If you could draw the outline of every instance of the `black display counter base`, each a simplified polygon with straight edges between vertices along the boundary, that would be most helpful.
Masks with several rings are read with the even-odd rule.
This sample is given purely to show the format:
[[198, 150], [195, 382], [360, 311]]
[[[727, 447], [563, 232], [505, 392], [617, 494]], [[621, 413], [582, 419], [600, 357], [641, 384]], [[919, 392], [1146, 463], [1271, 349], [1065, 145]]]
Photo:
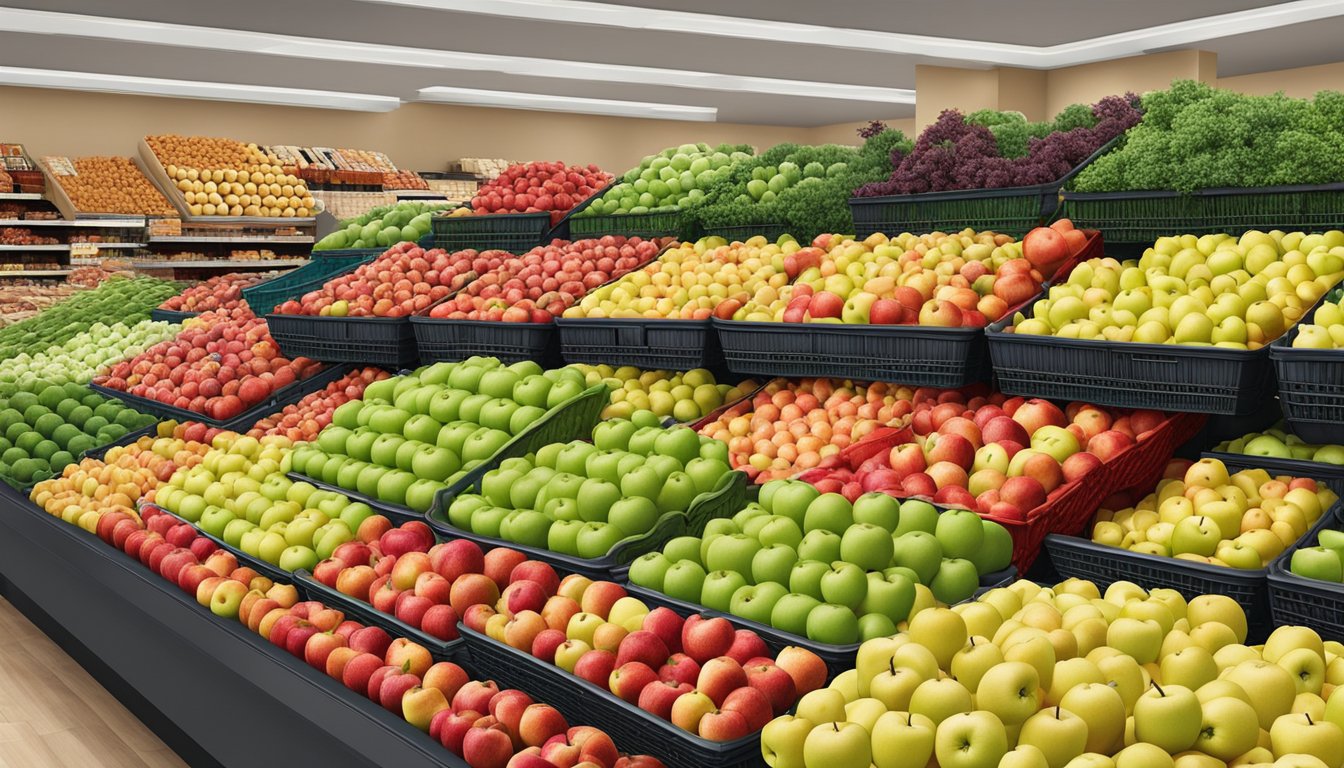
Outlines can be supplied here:
[[90, 534], [38, 510], [7, 485], [0, 488], [0, 591], [192, 766], [322, 765], [462, 768], [466, 764], [400, 719], [261, 639], [239, 623], [215, 617], [173, 585]]

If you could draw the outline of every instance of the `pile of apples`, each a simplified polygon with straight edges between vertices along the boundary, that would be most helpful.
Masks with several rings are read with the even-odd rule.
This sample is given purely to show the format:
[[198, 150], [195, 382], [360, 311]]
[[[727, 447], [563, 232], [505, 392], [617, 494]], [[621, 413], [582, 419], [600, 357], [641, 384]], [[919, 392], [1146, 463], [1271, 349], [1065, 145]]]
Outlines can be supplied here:
[[797, 265], [793, 284], [768, 300], [758, 297], [722, 315], [737, 320], [764, 322], [818, 322], [854, 324], [980, 327], [996, 321], [1040, 291], [1042, 284], [1066, 259], [1084, 249], [1087, 237], [1064, 219], [1042, 232], [1034, 230], [1022, 244], [1005, 235], [967, 230], [955, 234], [901, 235], [891, 239], [878, 232], [859, 242], [830, 235], [819, 236], [812, 246], [795, 254]]
[[213, 277], [166, 300], [159, 305], [159, 309], [180, 312], [193, 312], [222, 311], [228, 313], [240, 308], [248, 308], [242, 297], [242, 289], [249, 287], [277, 276], [274, 272], [254, 273], [229, 273]]
[[482, 185], [470, 202], [473, 213], [479, 214], [550, 212], [552, 226], [557, 224], [569, 210], [604, 188], [612, 181], [613, 176], [592, 164], [568, 166], [559, 161], [537, 162], [511, 165], [496, 178]]
[[1247, 570], [1260, 570], [1302, 538], [1339, 497], [1326, 486], [1308, 478], [1272, 477], [1262, 469], [1249, 469], [1230, 474], [1221, 460], [1206, 458], [1192, 464], [1179, 460], [1171, 462], [1156, 489], [1130, 508], [1098, 510], [1092, 530], [1093, 542], [1136, 552]]
[[1058, 489], [1085, 478], [1104, 463], [1144, 439], [1167, 419], [1166, 413], [1144, 410], [1124, 412], [1074, 401], [1062, 409], [1047, 400], [1012, 397], [996, 392], [978, 394], [979, 389], [918, 392], [910, 422], [914, 437], [911, 442], [894, 445], [855, 466], [813, 470], [800, 476], [824, 491], [837, 492], [852, 499], [865, 492], [878, 491], [902, 497], [926, 497], [939, 504], [969, 509], [1003, 520], [1025, 520]]
[[1337, 662], [1344, 647], [1300, 626], [1279, 626], [1262, 645], [1246, 646], [1247, 618], [1235, 600], [1218, 594], [1186, 598], [1173, 590], [1146, 591], [1131, 582], [1115, 581], [1102, 594], [1092, 582], [1070, 580], [1045, 589], [1027, 580], [987, 592], [976, 602], [918, 613], [904, 633], [863, 643], [854, 669], [838, 675], [827, 688], [804, 695], [794, 714], [778, 717], [762, 731], [762, 752], [768, 766], [812, 768], [922, 768], [928, 764], [946, 768], [1136, 768], [1233, 765], [1338, 767], [1344, 763], [1344, 697], [1337, 694]]
[[97, 322], [60, 344], [33, 353], [21, 352], [0, 362], [0, 382], [11, 382], [21, 388], [33, 387], [40, 382], [59, 384], [88, 382], [107, 365], [137, 354], [153, 345], [177, 336], [181, 329], [180, 325], [160, 321], [142, 320], [129, 326], [122, 322], [107, 323]]
[[772, 656], [764, 641], [752, 631], [736, 630], [725, 618], [684, 617], [664, 607], [651, 610], [618, 584], [572, 574], [553, 584], [552, 594], [540, 607], [514, 608], [506, 615], [480, 607], [463, 622], [471, 629], [563, 669], [684, 730], [713, 741], [733, 741], [756, 732], [775, 715], [789, 710], [800, 696], [825, 684], [827, 667], [816, 653], [792, 646]]
[[1321, 234], [1250, 231], [1236, 238], [1223, 234], [1161, 238], [1137, 260], [1120, 263], [1113, 258], [1092, 259], [1075, 267], [1065, 282], [1050, 287], [1047, 297], [1032, 305], [1030, 317], [1015, 315], [1012, 333], [1083, 339], [1215, 347], [1256, 350], [1276, 340], [1344, 277], [1344, 232], [1334, 230]]
[[1322, 302], [1316, 310], [1311, 323], [1305, 323], [1299, 326], [1297, 334], [1290, 345], [1295, 348], [1320, 349], [1344, 349], [1344, 307], [1341, 303], [1341, 299], [1337, 294], [1334, 299]]
[[794, 380], [773, 380], [746, 402], [727, 410], [717, 420], [701, 427], [700, 433], [728, 444], [730, 465], [745, 472], [757, 483], [790, 476], [801, 470], [814, 468], [846, 447], [884, 426], [899, 426], [907, 423], [913, 408], [914, 388], [877, 382], [864, 384], [845, 380], [819, 378]]
[[[293, 445], [285, 438], [271, 435], [260, 439], [225, 431], [213, 437], [212, 448], [197, 465], [175, 473], [164, 485], [144, 495], [144, 499], [199, 527], [202, 531], [254, 557], [288, 571], [314, 568], [320, 560], [330, 557], [337, 547], [352, 540], [375, 541], [392, 523], [366, 505], [331, 491], [321, 490], [308, 483], [291, 481], [285, 473]], [[423, 543], [426, 550], [433, 542]]]
[[745, 379], [734, 385], [716, 382], [713, 373], [702, 368], [681, 372], [658, 370], [644, 370], [628, 366], [574, 364], [570, 366], [582, 372], [588, 385], [604, 383], [611, 389], [610, 402], [601, 413], [601, 418], [631, 418], [636, 411], [650, 411], [661, 418], [670, 418], [682, 423], [691, 423], [699, 420], [726, 403], [737, 402], [759, 386], [753, 379]]
[[1344, 466], [1344, 445], [1334, 444], [1319, 445], [1306, 443], [1299, 437], [1286, 431], [1281, 422], [1272, 427], [1261, 432], [1253, 432], [1217, 445], [1214, 451], [1253, 456], [1259, 456], [1315, 462]]
[[289, 300], [275, 308], [277, 314], [342, 317], [404, 317], [425, 309], [465, 285], [477, 276], [498, 268], [511, 255], [502, 251], [479, 252], [466, 250], [450, 254], [442, 249], [424, 250], [414, 243], [404, 242], [396, 245], [372, 261], [327, 282], [320, 288], [305, 294], [297, 300]]
[[296, 443], [315, 440], [321, 430], [329, 424], [336, 409], [348, 402], [361, 398], [368, 384], [388, 378], [390, 374], [376, 366], [353, 370], [345, 376], [330, 383], [322, 390], [306, 395], [296, 403], [288, 404], [280, 411], [260, 420], [246, 433], [250, 436], [259, 438], [269, 435], [281, 435]]
[[609, 284], [598, 287], [564, 312], [565, 318], [644, 318], [707, 319], [713, 316], [729, 317], [743, 304], [753, 299], [764, 302], [774, 301], [790, 279], [785, 270], [785, 259], [802, 247], [791, 240], [782, 245], [755, 240], [752, 244], [730, 243], [720, 237], [705, 237], [694, 243], [684, 243], [663, 253], [656, 261]]
[[701, 436], [687, 426], [664, 427], [652, 412], [636, 412], [634, 420], [605, 420], [594, 426], [590, 442], [582, 440], [544, 445], [528, 456], [508, 458], [480, 478], [480, 493], [457, 494], [446, 511], [451, 525], [479, 535], [586, 559], [606, 557], [620, 542], [648, 534], [668, 514], [686, 515], [701, 497], [718, 489], [730, 472], [726, 444]]
[[480, 276], [452, 298], [431, 308], [428, 315], [433, 318], [548, 323], [572, 306], [588, 291], [652, 259], [660, 248], [657, 241], [608, 235], [601, 238], [570, 242], [558, 240], [517, 257], [509, 257], [497, 268]]
[[902, 503], [883, 493], [866, 494], [852, 504], [837, 493], [821, 493], [807, 482], [779, 479], [762, 486], [759, 503], [752, 503], [730, 519], [711, 519], [702, 535], [673, 538], [662, 551], [646, 554], [630, 565], [630, 583], [819, 642], [842, 645], [896, 633], [897, 627], [936, 601], [951, 604], [968, 599], [980, 585], [981, 576], [1009, 567], [1013, 541], [1004, 527], [962, 509], [942, 512], [919, 500]]
[[287, 359], [271, 336], [265, 321], [248, 312], [236, 311], [231, 315], [221, 311], [204, 313], [183, 323], [183, 330], [173, 339], [156, 344], [135, 357], [115, 364], [106, 373], [95, 378], [94, 382], [108, 388], [201, 414], [218, 421], [227, 421], [269, 398], [273, 393], [320, 370], [321, 364], [308, 358]]
[[313, 442], [301, 446], [292, 453], [292, 470], [382, 501], [424, 512], [430, 508], [437, 493], [451, 485], [545, 415], [584, 390], [582, 374], [569, 368], [544, 371], [532, 360], [505, 366], [497, 359], [474, 357], [465, 361], [436, 363], [404, 376], [374, 382], [365, 388], [363, 399], [349, 402], [334, 411], [331, 424]]

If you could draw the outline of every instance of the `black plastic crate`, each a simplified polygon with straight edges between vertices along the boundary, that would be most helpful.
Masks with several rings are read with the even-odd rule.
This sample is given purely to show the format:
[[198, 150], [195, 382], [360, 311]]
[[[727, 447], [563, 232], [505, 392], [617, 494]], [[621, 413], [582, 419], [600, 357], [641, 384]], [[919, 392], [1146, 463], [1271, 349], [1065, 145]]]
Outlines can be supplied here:
[[896, 381], [912, 385], [954, 388], [990, 378], [990, 355], [982, 328], [935, 328], [910, 325], [855, 325], [727, 321], [716, 318], [712, 320], [728, 369], [734, 373], [774, 376], [803, 377], [821, 376], [876, 381]]
[[[1289, 548], [1271, 564], [1268, 577], [1271, 614], [1275, 626], [1296, 625], [1309, 627], [1328, 639], [1344, 637], [1344, 585], [1294, 575], [1289, 568], [1293, 553], [1301, 548], [1315, 546], [1318, 541], [1318, 533], [1321, 528], [1317, 528], [1300, 542]], [[1338, 530], [1344, 523], [1344, 510], [1337, 504], [1333, 512], [1322, 516], [1327, 522], [1324, 527]]]
[[548, 232], [551, 228], [549, 212], [457, 216], [437, 215], [430, 218], [434, 246], [450, 252], [472, 249], [479, 251], [492, 250], [503, 250], [515, 253], [523, 253], [546, 241]]
[[1302, 185], [1256, 188], [1210, 188], [1187, 194], [1171, 190], [1134, 191], [1099, 193], [1064, 191], [1063, 212], [1079, 227], [1102, 229], [1110, 242], [1151, 244], [1159, 237], [1188, 233], [1196, 235], [1219, 233], [1238, 235], [1248, 230], [1317, 230], [1339, 226], [1344, 208], [1344, 183], [1322, 185]]
[[376, 251], [363, 250], [350, 252], [352, 255], [334, 255], [330, 252], [324, 257], [310, 260], [308, 264], [277, 277], [242, 289], [242, 297], [254, 314], [260, 316], [270, 312], [277, 306], [287, 301], [297, 299], [306, 293], [318, 289], [329, 280], [371, 261], [383, 253], [385, 249]]
[[286, 356], [292, 358], [301, 356], [324, 361], [373, 364], [388, 367], [405, 368], [415, 365], [418, 359], [415, 336], [409, 317], [341, 317], [270, 314], [265, 316], [271, 335]]
[[[1318, 349], [1296, 348], [1291, 346], [1299, 331], [1296, 326], [1268, 347], [1278, 377], [1279, 397], [1287, 428], [1308, 443], [1344, 443], [1344, 349]], [[1304, 323], [1313, 322], [1314, 309], [1300, 321]], [[1338, 296], [1338, 291], [1332, 291], [1331, 296]]]
[[630, 365], [649, 370], [689, 370], [695, 368], [718, 368], [724, 363], [723, 353], [709, 320], [597, 318], [557, 318], [556, 323], [559, 332], [561, 353], [567, 363]]
[[271, 414], [313, 392], [318, 391], [349, 373], [352, 368], [347, 365], [329, 366], [305, 379], [299, 380], [273, 393], [268, 399], [227, 421], [219, 421], [202, 414], [93, 384], [88, 384], [89, 388], [107, 397], [118, 399], [136, 410], [165, 419], [173, 419], [181, 422], [197, 421], [212, 427], [237, 431], [246, 431], [257, 421]]
[[522, 690], [537, 700], [551, 703], [572, 724], [590, 724], [603, 728], [625, 751], [652, 755], [668, 766], [714, 766], [718, 768], [755, 768], [761, 764], [759, 732], [730, 742], [714, 742], [700, 737], [618, 698], [608, 690], [568, 673], [529, 654], [493, 640], [464, 626], [459, 626], [469, 650], [472, 667], [481, 677], [495, 680], [500, 686]]
[[1061, 400], [1080, 400], [1108, 406], [1237, 415], [1250, 413], [1274, 394], [1275, 380], [1267, 346], [1254, 351], [1208, 347], [1085, 340], [1011, 333], [1004, 330], [1014, 319], [1010, 317], [987, 327], [988, 344], [1000, 390], [1009, 394]]
[[[1116, 137], [1098, 149], [1062, 178], [1046, 184], [991, 189], [953, 190], [914, 194], [873, 197], [854, 197], [849, 200], [857, 237], [861, 239], [878, 232], [894, 235], [903, 232], [921, 233], [939, 231], [959, 231], [968, 227], [980, 231], [987, 230], [1020, 236], [1054, 217], [1060, 207], [1060, 192], [1069, 180], [1086, 166], [1111, 149], [1120, 137]], [[1074, 222], [1079, 228], [1102, 229], [1110, 240], [1112, 232], [1106, 227]]]
[[499, 457], [481, 465], [440, 495], [439, 502], [426, 516], [431, 527], [443, 537], [468, 539], [487, 549], [505, 547], [524, 552], [529, 558], [546, 562], [563, 572], [578, 573], [596, 580], [613, 579], [617, 571], [627, 568], [632, 561], [644, 554], [660, 550], [675, 537], [686, 535], [700, 535], [709, 519], [730, 517], [746, 504], [745, 474], [739, 471], [729, 472], [714, 490], [698, 495], [686, 511], [670, 511], [662, 515], [649, 532], [621, 540], [603, 557], [587, 559], [482, 535], [454, 526], [447, 517], [445, 509], [458, 494], [479, 492], [479, 483], [487, 472], [497, 467], [504, 457]]
[[672, 237], [683, 241], [697, 239], [700, 229], [690, 217], [680, 210], [635, 214], [573, 215], [583, 208], [576, 208], [561, 224], [569, 226], [570, 239], [582, 239], [613, 235], [637, 236], [645, 238]]
[[463, 639], [442, 640], [375, 608], [370, 604], [340, 592], [320, 582], [308, 570], [300, 569], [290, 574], [295, 584], [310, 599], [319, 601], [330, 607], [341, 609], [348, 618], [353, 618], [364, 624], [380, 627], [393, 637], [406, 637], [428, 649], [435, 660], [446, 660], [463, 664], [467, 654]]
[[158, 424], [154, 424], [147, 427], [132, 431], [117, 440], [107, 444], [93, 448], [84, 452], [80, 458], [87, 458], [102, 461], [111, 448], [121, 446], [128, 446], [138, 441], [140, 437], [148, 436], [152, 437], [157, 435]]
[[562, 363], [555, 323], [517, 323], [497, 321], [435, 318], [416, 315], [411, 320], [420, 362], [426, 364], [442, 361], [459, 361], [475, 356], [494, 356], [507, 363], [532, 360], [547, 368], [561, 367]]
[[155, 308], [150, 311], [150, 319], [154, 321], [158, 321], [174, 323], [180, 323], [187, 319], [195, 317], [202, 313], [196, 312], [187, 312], [175, 311], [158, 308]]

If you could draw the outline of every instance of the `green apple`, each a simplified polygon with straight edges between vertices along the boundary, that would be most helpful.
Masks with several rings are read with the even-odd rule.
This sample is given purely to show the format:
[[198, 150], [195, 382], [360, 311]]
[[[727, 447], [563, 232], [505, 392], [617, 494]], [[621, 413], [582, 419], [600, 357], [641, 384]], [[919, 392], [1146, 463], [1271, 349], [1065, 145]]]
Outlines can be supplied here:
[[463, 421], [445, 423], [435, 441], [435, 445], [453, 451], [456, 455], [461, 456], [465, 444], [468, 438], [481, 428], [477, 425]]
[[821, 530], [840, 535], [854, 522], [852, 505], [845, 497], [837, 493], [826, 493], [818, 496], [809, 504], [804, 514], [803, 530], [809, 532]]
[[662, 487], [655, 500], [659, 512], [683, 511], [688, 510], [699, 492], [693, 479], [684, 472], [673, 472], [664, 482]]
[[588, 559], [599, 558], [607, 555], [617, 543], [626, 538], [626, 534], [615, 526], [601, 522], [588, 522], [583, 525], [577, 536], [577, 543], [579, 556]]
[[897, 634], [898, 630], [896, 625], [891, 619], [884, 615], [876, 613], [868, 613], [858, 616], [858, 622], [859, 636], [861, 641], [891, 636]]
[[818, 600], [822, 600], [821, 581], [822, 577], [832, 569], [829, 562], [807, 559], [801, 559], [793, 565], [789, 575], [788, 585], [791, 592], [806, 594]]
[[575, 440], [567, 444], [558, 454], [555, 467], [556, 471], [578, 475], [584, 475], [586, 470], [586, 464], [588, 457], [599, 450], [593, 445], [583, 441]]
[[842, 533], [839, 559], [856, 565], [866, 571], [879, 571], [891, 565], [893, 551], [893, 540], [888, 529], [881, 526], [865, 523], [854, 523]]
[[768, 722], [761, 732], [761, 745], [762, 755], [769, 768], [806, 768], [807, 764], [804, 759], [804, 745], [807, 736], [815, 726], [812, 722], [804, 718], [785, 715]]
[[555, 519], [548, 530], [546, 549], [571, 556], [579, 556], [578, 536], [585, 524], [579, 520], [563, 520]]
[[654, 452], [660, 455], [674, 457], [683, 467], [692, 460], [699, 457], [700, 447], [700, 437], [696, 431], [688, 427], [680, 426], [665, 430], [655, 438]]
[[222, 537], [224, 531], [228, 524], [236, 519], [234, 513], [223, 507], [208, 507], [197, 524], [202, 531], [211, 536], [218, 538]]
[[714, 570], [707, 574], [703, 583], [701, 597], [698, 602], [713, 610], [728, 612], [731, 606], [733, 597], [739, 588], [747, 586], [747, 579], [739, 572], [731, 570]]
[[683, 560], [672, 565], [665, 574], [662, 592], [673, 598], [686, 602], [696, 603], [700, 601], [706, 576], [706, 571], [698, 562]]
[[802, 637], [807, 636], [807, 622], [812, 610], [821, 605], [820, 600], [810, 595], [795, 592], [791, 592], [778, 599], [771, 612], [769, 623], [774, 628]]
[[620, 477], [619, 486], [622, 494], [627, 497], [638, 496], [652, 500], [656, 500], [661, 492], [663, 482], [654, 466], [645, 464]]
[[665, 573], [672, 567], [673, 563], [663, 552], [652, 552], [641, 556], [630, 563], [629, 578], [632, 584], [657, 591], [663, 591]]
[[767, 546], [778, 544], [782, 544], [794, 549], [798, 549], [803, 538], [803, 533], [800, 527], [793, 519], [783, 515], [774, 514], [770, 516], [757, 532], [757, 537], [761, 544]]
[[743, 534], [734, 534], [714, 537], [709, 543], [704, 560], [706, 566], [710, 571], [727, 570], [746, 575], [752, 574], [752, 567], [755, 556], [762, 548], [759, 542]]
[[877, 768], [925, 768], [933, 756], [935, 742], [936, 724], [923, 715], [900, 711], [889, 711], [878, 717], [871, 734], [873, 765]]
[[1088, 723], [1076, 714], [1059, 706], [1039, 711], [1023, 723], [1018, 739], [1018, 744], [1036, 746], [1045, 756], [1050, 768], [1062, 768], [1071, 760], [1084, 752], [1088, 736]]
[[601, 522], [608, 520], [611, 507], [622, 498], [622, 492], [617, 486], [606, 481], [593, 478], [588, 478], [580, 486], [578, 497], [583, 502], [580, 506], [580, 515], [587, 522]]
[[1218, 525], [1213, 519], [1203, 516], [1193, 516], [1182, 519], [1176, 523], [1171, 536], [1171, 549], [1173, 555], [1189, 553], [1205, 556], [1213, 555], [1222, 539], [1222, 535]]
[[728, 612], [745, 619], [769, 626], [774, 606], [787, 594], [786, 588], [779, 583], [769, 582], [760, 584], [740, 586], [733, 594], [729, 604]]
[[996, 767], [1008, 751], [1007, 733], [1004, 724], [990, 711], [974, 711], [955, 714], [938, 724], [935, 740], [935, 756], [940, 768], [987, 768]]
[[885, 616], [895, 623], [900, 623], [908, 619], [916, 597], [915, 583], [902, 573], [893, 573], [889, 575], [869, 571], [866, 575], [867, 583], [867, 591], [857, 610], [861, 614], [879, 614]]
[[753, 556], [749, 573], [752, 582], [756, 584], [773, 583], [784, 585], [789, 583], [792, 570], [795, 564], [799, 562], [799, 557], [794, 549], [783, 543], [778, 543], [760, 548]]
[[872, 747], [871, 738], [867, 730], [859, 724], [845, 721], [824, 723], [814, 727], [808, 734], [804, 742], [803, 761], [806, 766], [832, 766], [836, 768], [868, 768], [872, 762]]
[[1202, 721], [1202, 712], [1200, 703], [1193, 691], [1180, 685], [1153, 686], [1133, 705], [1134, 733], [1137, 740], [1157, 745], [1172, 755], [1193, 747], [1198, 738]]
[[621, 419], [614, 419], [599, 423], [592, 431], [593, 444], [602, 450], [615, 450], [626, 451], [630, 438], [638, 428], [632, 421]]
[[509, 442], [511, 436], [504, 431], [481, 427], [470, 434], [461, 445], [460, 455], [465, 462], [483, 461], [492, 457]]
[[930, 534], [935, 533], [939, 516], [937, 508], [927, 502], [916, 499], [905, 500], [900, 505], [900, 513], [897, 527], [893, 531], [893, 537], [896, 538], [913, 531], [920, 531]]
[[1002, 524], [989, 520], [983, 520], [983, 540], [981, 546], [969, 559], [974, 565], [979, 575], [983, 575], [1004, 570], [1012, 564], [1013, 542], [1011, 534]]
[[724, 477], [732, 471], [730, 466], [725, 462], [711, 458], [697, 457], [685, 464], [685, 473], [691, 478], [694, 483], [697, 493], [705, 493], [715, 490]]
[[276, 564], [283, 570], [292, 572], [299, 569], [312, 570], [319, 561], [316, 553], [312, 548], [304, 546], [289, 546], [281, 553]]
[[877, 526], [886, 530], [889, 534], [895, 531], [899, 523], [900, 517], [900, 503], [894, 498], [884, 493], [876, 492], [871, 492], [861, 495], [853, 504], [853, 515], [855, 523], [863, 523]]
[[1302, 577], [1337, 583], [1344, 581], [1344, 571], [1338, 551], [1322, 546], [1315, 546], [1295, 550], [1290, 561], [1290, 569], [1292, 573]]
[[700, 553], [701, 539], [693, 536], [680, 536], [674, 538], [663, 547], [663, 552], [671, 563], [687, 560], [703, 566], [703, 561]]
[[842, 540], [841, 536], [834, 532], [822, 529], [816, 529], [808, 532], [802, 539], [797, 547], [800, 558], [807, 560], [819, 560], [825, 562], [829, 562], [841, 559], [841, 548]]
[[[656, 454], [655, 447], [656, 441], [665, 431], [658, 427], [641, 427], [632, 434], [628, 443], [628, 451], [645, 456]], [[678, 461], [679, 466], [682, 463]]]
[[850, 562], [834, 561], [826, 573], [822, 574], [820, 581], [822, 599], [826, 602], [844, 606], [852, 610], [856, 609], [863, 601], [867, 593], [867, 579], [864, 569]]
[[[919, 583], [928, 585], [937, 574], [943, 557], [943, 548], [940, 540], [930, 533], [918, 530], [893, 536], [893, 565], [909, 568], [917, 574]], [[983, 541], [983, 528], [980, 534]]]
[[659, 518], [659, 511], [652, 501], [642, 497], [631, 497], [618, 500], [611, 507], [608, 513], [608, 522], [620, 529], [626, 535], [640, 535], [651, 531]]
[[1040, 676], [1038, 670], [1030, 664], [1020, 661], [1005, 661], [990, 668], [982, 675], [976, 690], [976, 706], [993, 714], [1002, 722], [1011, 727], [1023, 723], [1040, 709]]
[[512, 509], [498, 506], [484, 506], [476, 509], [472, 514], [470, 523], [472, 532], [493, 538], [500, 538], [503, 522]]
[[858, 618], [851, 609], [845, 606], [827, 603], [820, 603], [809, 612], [806, 623], [806, 636], [812, 641], [836, 645], [852, 644], [859, 641]]
[[510, 396], [515, 401], [522, 405], [541, 408], [545, 408], [550, 390], [553, 384], [551, 380], [542, 375], [530, 375], [523, 378], [516, 383]]
[[943, 603], [951, 605], [970, 599], [979, 587], [979, 577], [973, 562], [958, 558], [944, 558], [940, 563], [936, 574], [928, 584], [935, 598]]
[[776, 480], [765, 484], [762, 488], [760, 503], [773, 514], [779, 514], [790, 518], [804, 529], [806, 513], [812, 502], [820, 495], [816, 488], [808, 483], [795, 480]]
[[508, 504], [516, 509], [531, 509], [535, 507], [535, 503], [538, 495], [556, 473], [553, 469], [546, 467], [534, 467], [511, 485]]

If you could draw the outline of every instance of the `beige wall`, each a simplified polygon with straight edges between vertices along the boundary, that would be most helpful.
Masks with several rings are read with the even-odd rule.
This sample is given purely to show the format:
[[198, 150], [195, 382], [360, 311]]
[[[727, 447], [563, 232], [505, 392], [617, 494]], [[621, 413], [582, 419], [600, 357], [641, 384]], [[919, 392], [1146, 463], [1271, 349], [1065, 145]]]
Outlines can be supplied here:
[[[855, 146], [863, 142], [856, 132], [868, 123], [861, 122], [828, 125], [811, 129], [808, 141], [813, 144], [835, 144]], [[882, 120], [891, 128], [902, 131], [907, 137], [914, 138], [915, 132], [915, 118], [890, 118]]]
[[1344, 90], [1344, 61], [1323, 65], [1217, 79], [1217, 86], [1246, 93], [1262, 95], [1282, 91], [1288, 96], [1301, 98], [1310, 97], [1322, 90]]
[[1073, 103], [1091, 103], [1104, 96], [1131, 91], [1138, 93], [1166, 88], [1172, 80], [1189, 79], [1211, 82], [1216, 81], [1216, 54], [1199, 51], [1174, 51], [1065, 68], [1046, 72], [1045, 112], [1052, 116]]
[[964, 112], [998, 108], [999, 92], [998, 69], [979, 70], [927, 65], [916, 65], [916, 90], [919, 95], [916, 105], [916, 124], [921, 128], [933, 123], [941, 112], [949, 108], [955, 108]]
[[24, 143], [32, 155], [135, 155], [138, 140], [146, 134], [171, 133], [223, 136], [262, 143], [311, 145], [383, 150], [401, 167], [419, 170], [442, 170], [448, 160], [464, 157], [501, 157], [520, 160], [555, 159], [573, 163], [593, 163], [617, 173], [634, 166], [643, 156], [669, 146], [693, 142], [750, 144], [763, 148], [785, 141], [813, 143], [813, 129], [605, 117], [558, 113], [409, 103], [390, 113], [371, 113], [24, 88], [0, 88], [0, 141]]

